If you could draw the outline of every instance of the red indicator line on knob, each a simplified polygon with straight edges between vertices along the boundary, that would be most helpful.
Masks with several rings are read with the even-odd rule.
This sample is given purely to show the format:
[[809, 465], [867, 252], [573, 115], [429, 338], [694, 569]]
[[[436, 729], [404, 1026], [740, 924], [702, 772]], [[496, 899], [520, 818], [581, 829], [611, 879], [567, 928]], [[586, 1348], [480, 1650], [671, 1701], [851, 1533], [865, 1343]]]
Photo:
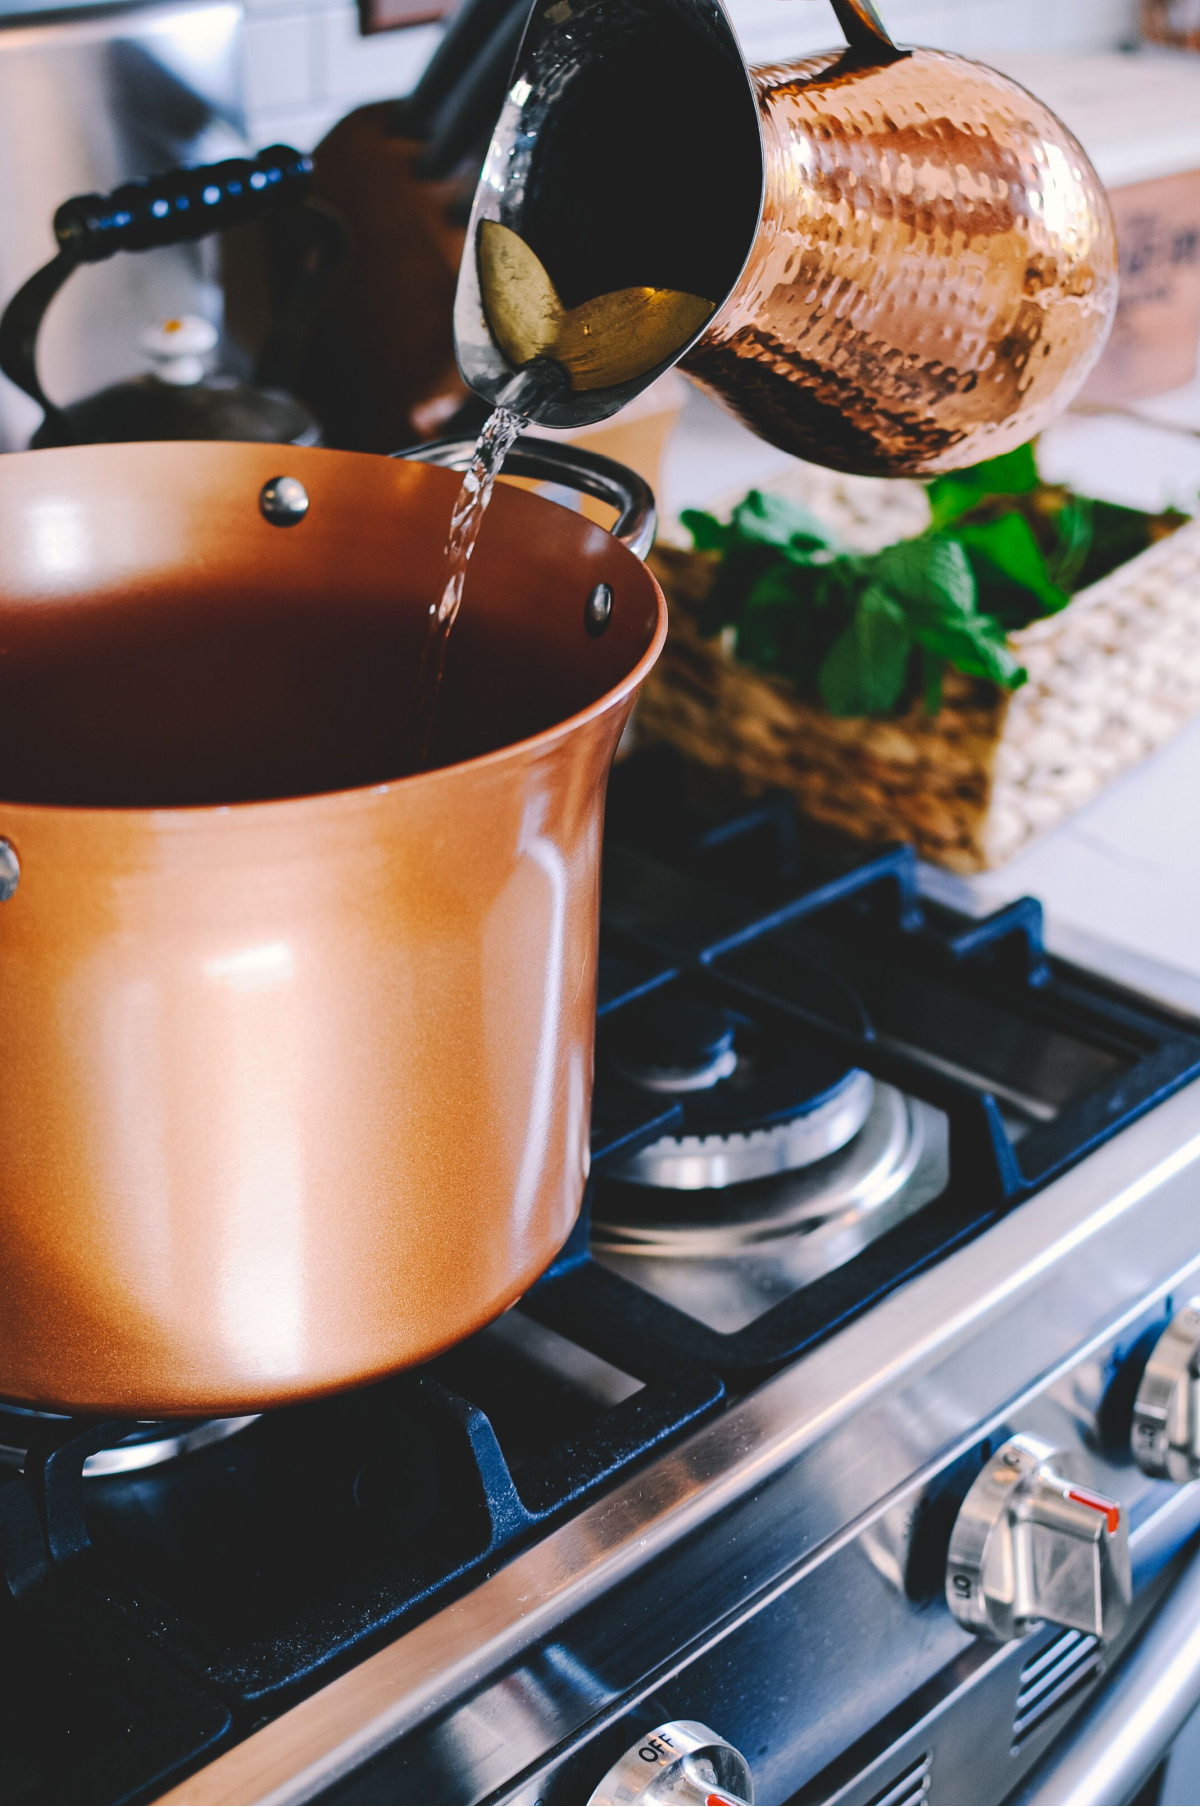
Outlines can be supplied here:
[[733, 1804], [725, 1797], [715, 1794], [709, 1794], [706, 1798], [705, 1803], [705, 1807], [733, 1807]]
[[1105, 1515], [1109, 1533], [1114, 1536], [1119, 1526], [1120, 1518], [1120, 1506], [1105, 1498], [1080, 1489], [1070, 1489], [1067, 1495], [1068, 1499]]

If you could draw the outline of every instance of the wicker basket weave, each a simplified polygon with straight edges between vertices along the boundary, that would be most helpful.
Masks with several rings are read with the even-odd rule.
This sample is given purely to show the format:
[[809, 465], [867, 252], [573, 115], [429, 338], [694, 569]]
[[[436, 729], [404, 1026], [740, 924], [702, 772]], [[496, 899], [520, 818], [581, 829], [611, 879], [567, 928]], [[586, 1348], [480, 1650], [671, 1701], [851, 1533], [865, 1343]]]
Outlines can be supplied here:
[[[640, 736], [670, 742], [694, 761], [735, 774], [748, 793], [781, 787], [793, 792], [805, 815], [868, 841], [913, 840], [921, 856], [964, 874], [996, 866], [1086, 803], [1200, 713], [1200, 525], [1197, 519], [1075, 597], [1065, 610], [1012, 636], [1014, 649], [1029, 672], [1029, 683], [1011, 696], [991, 684], [947, 671], [942, 710], [930, 717], [919, 699], [903, 714], [889, 719], [834, 719], [819, 705], [798, 698], [793, 686], [735, 661], [730, 634], [707, 640], [697, 630], [697, 611], [715, 572], [713, 556], [659, 546], [652, 563], [671, 605], [671, 631], [665, 653], [644, 691], [638, 719]], [[920, 486], [837, 477], [802, 466], [785, 486], [849, 543], [867, 551], [920, 528], [928, 508]]]

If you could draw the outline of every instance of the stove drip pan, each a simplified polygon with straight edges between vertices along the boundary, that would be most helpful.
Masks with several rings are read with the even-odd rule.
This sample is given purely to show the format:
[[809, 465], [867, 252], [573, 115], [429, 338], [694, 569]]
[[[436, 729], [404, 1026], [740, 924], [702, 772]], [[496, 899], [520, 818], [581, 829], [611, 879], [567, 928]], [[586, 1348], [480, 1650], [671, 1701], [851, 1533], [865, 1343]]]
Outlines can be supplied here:
[[783, 1299], [838, 1267], [944, 1191], [949, 1179], [948, 1129], [940, 1111], [875, 1081], [861, 1127], [844, 1146], [805, 1167], [736, 1185], [693, 1190], [633, 1184], [623, 1178], [597, 1181], [593, 1222], [593, 1253], [598, 1261], [718, 1332], [729, 1334], [743, 1328]]
[[[100, 1478], [157, 1467], [233, 1436], [257, 1421], [258, 1414], [238, 1417], [144, 1423], [112, 1447], [101, 1449], [86, 1459], [83, 1469], [84, 1478]], [[64, 1416], [9, 1404], [0, 1404], [0, 1464], [21, 1469], [24, 1464], [32, 1427], [68, 1423]]]

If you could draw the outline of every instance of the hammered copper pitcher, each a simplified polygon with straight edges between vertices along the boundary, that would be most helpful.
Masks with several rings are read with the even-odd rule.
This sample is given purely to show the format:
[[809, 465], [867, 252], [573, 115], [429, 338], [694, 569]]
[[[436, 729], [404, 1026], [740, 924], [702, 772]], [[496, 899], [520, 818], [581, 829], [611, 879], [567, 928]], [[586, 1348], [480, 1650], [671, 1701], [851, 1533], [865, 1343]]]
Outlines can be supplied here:
[[1102, 350], [1117, 299], [1116, 241], [1108, 198], [1082, 147], [1049, 110], [1015, 82], [960, 55], [895, 46], [867, 0], [833, 0], [849, 41], [842, 50], [748, 71], [720, 0], [567, 0], [535, 8], [476, 196], [456, 307], [456, 340], [464, 378], [493, 403], [515, 369], [538, 357], [556, 359], [567, 380], [537, 414], [546, 426], [578, 426], [606, 418], [677, 362], [770, 443], [810, 460], [865, 475], [921, 475], [965, 466], [1023, 443], [1070, 403]]

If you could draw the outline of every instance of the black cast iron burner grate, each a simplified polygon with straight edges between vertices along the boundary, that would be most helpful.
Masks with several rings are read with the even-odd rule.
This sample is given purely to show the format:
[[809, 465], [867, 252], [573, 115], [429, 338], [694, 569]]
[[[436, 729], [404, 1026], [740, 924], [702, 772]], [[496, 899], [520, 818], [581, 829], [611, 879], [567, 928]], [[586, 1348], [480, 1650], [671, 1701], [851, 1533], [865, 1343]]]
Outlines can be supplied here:
[[[790, 806], [777, 798], [724, 817], [697, 809], [675, 764], [650, 755], [617, 772], [611, 791], [601, 963], [600, 1038], [636, 1002], [672, 990], [728, 1008], [804, 1048], [861, 1068], [943, 1111], [949, 1123], [951, 1179], [946, 1192], [852, 1259], [732, 1334], [719, 1335], [592, 1260], [586, 1219], [511, 1321], [565, 1338], [558, 1351], [632, 1380], [584, 1408], [550, 1361], [535, 1372], [490, 1331], [415, 1374], [328, 1402], [269, 1414], [236, 1437], [161, 1469], [82, 1483], [83, 1461], [129, 1427], [66, 1421], [39, 1430], [23, 1476], [0, 1488], [0, 1541], [10, 1712], [0, 1716], [0, 1800], [148, 1799], [210, 1752], [345, 1668], [721, 1405], [727, 1385], [742, 1388], [783, 1364], [1015, 1207], [1092, 1148], [1200, 1072], [1200, 1039], [1171, 1017], [1045, 955], [1038, 905], [1026, 899], [982, 924], [921, 904], [913, 855], [901, 849], [870, 860], [803, 839]], [[601, 1063], [594, 1119], [594, 1172], [599, 1176], [677, 1124], [678, 1108], [614, 1084]]]
[[[673, 991], [786, 1027], [812, 1050], [837, 1056], [945, 1113], [949, 1124], [951, 1180], [944, 1194], [822, 1279], [805, 1286], [736, 1333], [714, 1332], [616, 1273], [598, 1280], [581, 1231], [524, 1306], [559, 1330], [603, 1314], [638, 1327], [649, 1341], [740, 1386], [763, 1377], [980, 1232], [1200, 1072], [1200, 1038], [1190, 1025], [1046, 954], [1040, 904], [1026, 897], [980, 922], [921, 901], [914, 852], [902, 847], [864, 861], [822, 840], [804, 844], [791, 801], [776, 796], [732, 816], [705, 819], [688, 795], [686, 773], [668, 756], [654, 753], [618, 772], [611, 792], [601, 955], [600, 1038], [622, 1012]], [[601, 1062], [594, 1115], [593, 1172], [600, 1177], [681, 1123], [681, 1111], [606, 1080]]]
[[[721, 1402], [722, 1382], [664, 1357], [629, 1325], [618, 1335], [606, 1324], [573, 1328], [570, 1343], [631, 1379], [626, 1398], [589, 1414], [536, 1372], [505, 1372], [503, 1345], [465, 1346], [414, 1374], [320, 1404], [269, 1413], [236, 1438], [159, 1469], [83, 1481], [83, 1462], [133, 1426], [68, 1419], [34, 1432], [23, 1475], [0, 1488], [0, 1552], [4, 1566], [4, 1648], [18, 1664], [35, 1643], [106, 1655], [103, 1662], [82, 1661], [14, 1723], [0, 1711], [0, 1800], [147, 1799], [233, 1729], [280, 1710], [394, 1634], [403, 1623], [495, 1566], [512, 1547], [571, 1510]], [[92, 1723], [100, 1786], [62, 1767], [73, 1723]], [[152, 1722], [155, 1739], [123, 1735], [119, 1727]], [[114, 1697], [110, 1659], [123, 1665], [121, 1691]]]

